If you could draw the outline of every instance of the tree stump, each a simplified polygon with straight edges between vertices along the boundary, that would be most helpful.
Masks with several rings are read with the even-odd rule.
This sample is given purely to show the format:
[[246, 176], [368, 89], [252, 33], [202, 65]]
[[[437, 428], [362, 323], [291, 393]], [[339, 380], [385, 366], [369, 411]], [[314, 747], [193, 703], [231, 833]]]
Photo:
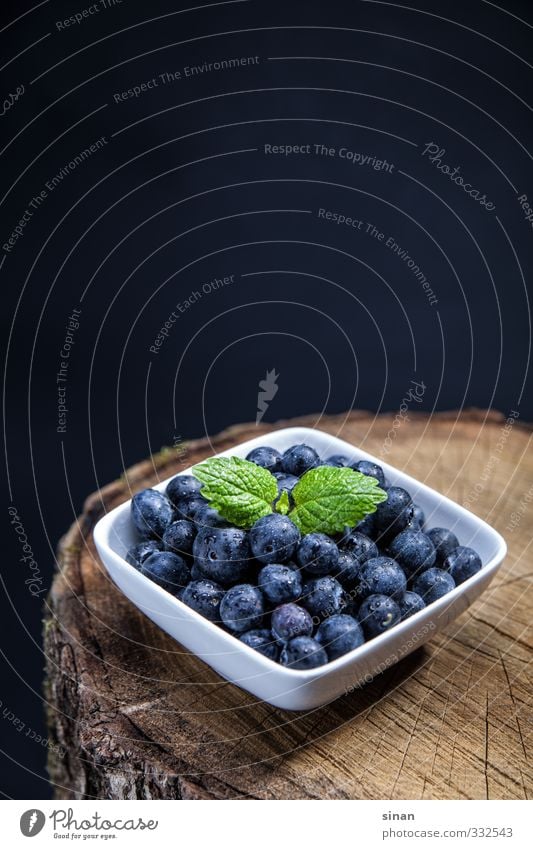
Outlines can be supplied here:
[[189, 442], [180, 456], [171, 448], [129, 469], [123, 477], [87, 499], [83, 514], [59, 543], [59, 564], [47, 602], [44, 633], [47, 662], [46, 698], [50, 736], [59, 749], [50, 751], [49, 771], [58, 799], [240, 799], [427, 799], [532, 798], [531, 631], [532, 574], [530, 546], [533, 511], [533, 463], [529, 449], [531, 430], [517, 422], [507, 426], [501, 414], [470, 411], [461, 414], [413, 415], [399, 425], [392, 415], [375, 416], [361, 412], [322, 418], [317, 425], [383, 458], [384, 439], [391, 435], [387, 460], [474, 511], [504, 534], [509, 546], [508, 557], [486, 594], [444, 632], [362, 689], [319, 709], [294, 714], [263, 704], [223, 679], [152, 624], [112, 585], [95, 552], [91, 531], [99, 517], [138, 490], [245, 439], [289, 424], [314, 425], [317, 419], [305, 418], [272, 426], [247, 424], [232, 427], [214, 438]]

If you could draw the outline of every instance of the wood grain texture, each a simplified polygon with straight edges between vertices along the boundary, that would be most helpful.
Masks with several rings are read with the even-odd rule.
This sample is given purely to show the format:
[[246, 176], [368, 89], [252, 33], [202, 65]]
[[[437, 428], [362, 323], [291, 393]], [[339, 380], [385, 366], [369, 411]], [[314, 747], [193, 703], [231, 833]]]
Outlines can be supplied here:
[[415, 415], [395, 429], [392, 415], [375, 416], [360, 412], [322, 418], [317, 426], [383, 457], [384, 441], [393, 427], [387, 460], [463, 504], [495, 526], [507, 539], [510, 554], [486, 594], [444, 632], [362, 689], [323, 708], [295, 714], [263, 704], [224, 680], [153, 625], [111, 584], [96, 554], [91, 531], [100, 516], [135, 491], [242, 440], [288, 424], [317, 425], [316, 419], [300, 419], [271, 426], [239, 425], [213, 439], [189, 442], [179, 457], [172, 448], [132, 468], [123, 477], [87, 499], [83, 514], [59, 543], [59, 567], [47, 603], [44, 633], [47, 662], [46, 694], [50, 736], [67, 754], [50, 753], [49, 769], [57, 798], [169, 799], [228, 798], [290, 799], [529, 798], [533, 795], [532, 636], [532, 577], [533, 459], [530, 452], [531, 430], [518, 423], [506, 426], [500, 414], [469, 411], [461, 414]]

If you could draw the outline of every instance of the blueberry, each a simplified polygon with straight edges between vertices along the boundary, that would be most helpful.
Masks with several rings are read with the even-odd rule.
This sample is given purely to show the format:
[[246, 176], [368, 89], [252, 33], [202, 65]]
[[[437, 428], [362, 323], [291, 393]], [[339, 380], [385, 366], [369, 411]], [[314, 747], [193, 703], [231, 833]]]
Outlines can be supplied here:
[[283, 453], [282, 460], [282, 470], [290, 475], [301, 476], [307, 471], [320, 465], [320, 458], [316, 451], [311, 447], [304, 444], [298, 444], [292, 446]]
[[456, 585], [461, 583], [477, 573], [482, 567], [482, 563], [478, 554], [474, 549], [464, 546], [458, 546], [448, 555], [444, 561], [443, 566], [450, 574], [454, 580]]
[[206, 577], [224, 586], [228, 586], [242, 580], [248, 573], [251, 557], [248, 535], [245, 531], [231, 527], [202, 528], [195, 539], [193, 545], [193, 554], [199, 568]]
[[156, 540], [146, 540], [131, 547], [128, 551], [125, 558], [128, 563], [138, 569], [140, 569], [144, 561], [148, 556], [156, 551], [161, 550], [162, 544]]
[[413, 615], [415, 613], [425, 608], [426, 605], [421, 596], [416, 593], [411, 591], [407, 591], [399, 602], [399, 606], [401, 614], [402, 621]]
[[388, 557], [381, 556], [370, 559], [363, 564], [361, 568], [358, 591], [359, 596], [363, 598], [376, 594], [390, 596], [397, 600], [401, 598], [407, 589], [407, 582], [404, 572], [396, 561]]
[[208, 508], [208, 503], [204, 498], [199, 495], [194, 496], [194, 497], [177, 501], [174, 506], [175, 507], [176, 519], [180, 519], [184, 520], [193, 521], [196, 514], [203, 509]]
[[143, 537], [160, 539], [168, 526], [173, 521], [174, 513], [172, 505], [167, 497], [159, 491], [152, 489], [146, 489], [132, 496], [131, 513], [133, 524]]
[[186, 562], [180, 555], [167, 551], [159, 551], [152, 554], [144, 560], [141, 570], [142, 574], [149, 578], [161, 587], [174, 595], [180, 594], [182, 589], [187, 585], [190, 579], [190, 569]]
[[169, 482], [166, 489], [166, 495], [175, 506], [179, 501], [191, 499], [200, 494], [202, 484], [197, 478], [192, 475], [178, 475]]
[[434, 565], [436, 558], [436, 551], [430, 537], [421, 531], [408, 528], [395, 537], [389, 547], [389, 553], [402, 567], [408, 579], [412, 578], [419, 572], [424, 571]]
[[334, 660], [361, 645], [365, 640], [363, 631], [358, 621], [351, 616], [343, 614], [339, 614], [330, 617], [321, 623], [317, 630], [316, 637], [316, 641], [321, 644], [326, 651], [329, 661]]
[[257, 581], [258, 585], [266, 599], [272, 604], [277, 605], [296, 600], [301, 595], [302, 587], [302, 582], [300, 574], [298, 570], [288, 565], [276, 564], [270, 564], [265, 566], [260, 570]]
[[405, 528], [411, 520], [413, 515], [412, 499], [407, 491], [401, 487], [391, 486], [386, 490], [387, 494], [387, 500], [379, 504], [375, 513], [375, 521], [377, 530], [382, 534], [390, 536], [395, 536]]
[[206, 528], [220, 527], [227, 524], [218, 512], [208, 504], [204, 502], [196, 503], [190, 513], [191, 519], [197, 529]]
[[273, 503], [274, 509], [276, 506], [282, 493], [286, 492], [288, 496], [290, 507], [294, 506], [294, 503], [292, 495], [292, 491], [297, 483], [299, 482], [299, 478], [295, 476], [283, 473], [276, 473], [275, 476], [277, 480], [278, 494]]
[[348, 466], [349, 460], [345, 455], [336, 454], [331, 456], [325, 461], [324, 465], [336, 467], [344, 467]]
[[206, 579], [191, 580], [181, 595], [181, 600], [192, 609], [207, 619], [213, 622], [220, 620], [220, 603], [224, 594], [224, 589], [216, 583]]
[[309, 580], [304, 585], [302, 592], [301, 603], [309, 612], [314, 617], [320, 620], [341, 612], [345, 606], [348, 599], [342, 585], [334, 578], [330, 576], [326, 576]]
[[421, 506], [417, 504], [413, 504], [413, 514], [409, 526], [414, 529], [418, 529], [423, 530], [426, 519], [425, 514]]
[[282, 651], [280, 657], [280, 663], [285, 666], [288, 666], [294, 669], [306, 670], [322, 666], [328, 662], [328, 657], [325, 651], [319, 643], [310, 637], [304, 636], [299, 636], [289, 641]]
[[279, 661], [280, 648], [274, 639], [271, 633], [268, 629], [257, 629], [244, 632], [239, 638], [241, 642], [254, 649], [266, 657], [274, 661]]
[[280, 493], [284, 490], [290, 494], [295, 485], [299, 482], [299, 478], [297, 476], [285, 473], [286, 472], [281, 472], [274, 475], [277, 479], [278, 491]]
[[249, 532], [250, 545], [254, 557], [263, 564], [278, 563], [285, 563], [292, 557], [300, 538], [300, 531], [289, 518], [276, 513], [272, 513], [256, 521]]
[[342, 609], [342, 614], [348, 615], [356, 619], [358, 615], [358, 610], [360, 606], [360, 600], [357, 596], [357, 588], [348, 590], [346, 597], [347, 599], [345, 604]]
[[377, 545], [368, 537], [356, 529], [343, 538], [341, 545], [343, 550], [349, 552], [355, 556], [362, 565], [366, 560], [379, 556]]
[[191, 580], [193, 581], [206, 580], [206, 575], [202, 571], [199, 566], [198, 562], [194, 559], [191, 569]]
[[281, 463], [281, 454], [275, 449], [269, 446], [261, 446], [250, 451], [245, 459], [261, 467], [266, 469], [272, 473], [281, 472], [282, 468]]
[[339, 550], [335, 542], [328, 535], [321, 533], [311, 533], [302, 537], [300, 542], [296, 551], [296, 561], [300, 567], [304, 569], [308, 574], [316, 576], [322, 576], [334, 573], [337, 569], [339, 554]]
[[355, 526], [354, 532], [358, 532], [368, 537], [373, 538], [376, 534], [375, 513], [370, 513]]
[[400, 622], [401, 618], [400, 609], [397, 603], [389, 596], [378, 594], [374, 594], [365, 599], [359, 609], [358, 617], [365, 635], [368, 640], [388, 630]]
[[343, 550], [339, 553], [336, 570], [334, 576], [345, 588], [352, 589], [357, 585], [361, 568], [361, 563], [354, 554], [349, 551]]
[[352, 464], [351, 468], [364, 474], [373, 477], [377, 480], [380, 487], [385, 487], [385, 476], [382, 468], [377, 464], [370, 461], [361, 460]]
[[441, 565], [449, 554], [455, 549], [459, 547], [459, 541], [454, 533], [448, 529], [440, 527], [436, 527], [426, 531], [436, 549], [437, 560], [437, 564]]
[[275, 507], [283, 491], [288, 493], [290, 506], [293, 506], [292, 491], [297, 483], [299, 482], [299, 478], [293, 475], [288, 474], [281, 472], [283, 473], [276, 473], [275, 476], [277, 480], [278, 492], [278, 496], [274, 502], [274, 507]]
[[455, 582], [452, 576], [447, 572], [437, 567], [433, 567], [418, 575], [413, 582], [412, 587], [413, 592], [421, 596], [427, 605], [437, 600], [452, 590], [455, 586]]
[[311, 636], [313, 629], [313, 622], [309, 612], [299, 605], [292, 603], [288, 603], [278, 607], [273, 611], [271, 619], [271, 630], [274, 637], [279, 643], [285, 643], [295, 637], [302, 636]]
[[220, 616], [224, 624], [231, 630], [237, 633], [259, 628], [262, 623], [264, 611], [263, 597], [259, 589], [249, 584], [238, 584], [229, 589], [224, 595], [220, 603]]
[[179, 520], [170, 524], [163, 534], [163, 545], [166, 550], [179, 554], [191, 554], [194, 540], [196, 533], [196, 529], [192, 522], [184, 520]]

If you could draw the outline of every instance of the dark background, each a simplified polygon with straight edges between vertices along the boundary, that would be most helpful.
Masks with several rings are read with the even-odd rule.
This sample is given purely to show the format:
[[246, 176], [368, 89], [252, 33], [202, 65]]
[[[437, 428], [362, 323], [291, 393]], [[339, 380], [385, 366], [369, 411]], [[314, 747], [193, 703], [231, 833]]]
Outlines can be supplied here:
[[[476, 406], [519, 411], [521, 419], [533, 419], [533, 398], [526, 388], [531, 322], [526, 287], [532, 272], [532, 230], [516, 199], [524, 192], [533, 198], [531, 137], [532, 9], [528, 2], [418, 2], [419, 9], [352, 0], [222, 3], [179, 14], [186, 4], [124, 0], [60, 31], [55, 22], [92, 5], [50, 1], [25, 14], [32, 3], [2, 3], [2, 100], [23, 84], [26, 91], [1, 117], [1, 241], [4, 245], [34, 195], [81, 151], [104, 135], [107, 144], [66, 175], [35, 212], [11, 252], [0, 251], [1, 319], [6, 358], [5, 390], [7, 480], [4, 513], [15, 504], [42, 574], [42, 589], [50, 587], [56, 541], [80, 510], [84, 497], [139, 459], [178, 439], [216, 432], [231, 423], [255, 420], [259, 379], [275, 367], [280, 387], [265, 420], [355, 408], [397, 410], [413, 378], [427, 386], [418, 409], [437, 410]], [[2, 792], [14, 798], [45, 798], [51, 793], [45, 768], [46, 749], [25, 735], [29, 728], [43, 735], [41, 598], [33, 598], [23, 580], [28, 576], [13, 527], [6, 527], [2, 575], [4, 600], [1, 682]], [[391, 173], [321, 155], [266, 156], [264, 144], [316, 144], [375, 156], [395, 165]], [[57, 433], [57, 376], [67, 320], [74, 307], [82, 310], [68, 366], [66, 433]], [[442, 159], [496, 205], [489, 212], [421, 155], [430, 141], [446, 151]], [[206, 282], [234, 274], [234, 283], [203, 295], [178, 317], [157, 355], [148, 350], [170, 313]], [[258, 55], [259, 64], [210, 72], [162, 85], [159, 74], [226, 58]], [[433, 306], [406, 263], [366, 231], [368, 221], [402, 246], [426, 276], [438, 300]], [[317, 218], [322, 207], [366, 222], [360, 231]], [[117, 104], [114, 95], [156, 77], [160, 85]]]

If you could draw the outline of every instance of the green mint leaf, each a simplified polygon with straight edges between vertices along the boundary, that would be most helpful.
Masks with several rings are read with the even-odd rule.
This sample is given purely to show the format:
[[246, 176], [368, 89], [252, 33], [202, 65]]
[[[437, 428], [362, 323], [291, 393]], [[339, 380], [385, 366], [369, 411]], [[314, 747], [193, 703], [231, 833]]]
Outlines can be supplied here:
[[258, 519], [272, 512], [272, 504], [278, 493], [276, 478], [267, 470], [239, 457], [222, 457], [209, 459], [193, 468], [193, 475], [203, 483], [201, 493], [218, 512], [229, 522], [239, 527], [248, 528]]
[[319, 466], [306, 472], [291, 492], [296, 507], [289, 513], [289, 518], [297, 525], [303, 534], [318, 532], [329, 534], [340, 533], [348, 526], [352, 527], [368, 514], [374, 512], [378, 504], [387, 498], [386, 493], [379, 487], [376, 479], [346, 467]]
[[275, 510], [279, 513], [286, 516], [289, 511], [290, 507], [290, 503], [288, 494], [286, 490], [282, 490], [282, 491], [275, 505]]

